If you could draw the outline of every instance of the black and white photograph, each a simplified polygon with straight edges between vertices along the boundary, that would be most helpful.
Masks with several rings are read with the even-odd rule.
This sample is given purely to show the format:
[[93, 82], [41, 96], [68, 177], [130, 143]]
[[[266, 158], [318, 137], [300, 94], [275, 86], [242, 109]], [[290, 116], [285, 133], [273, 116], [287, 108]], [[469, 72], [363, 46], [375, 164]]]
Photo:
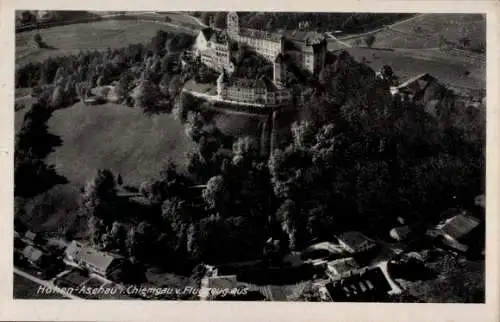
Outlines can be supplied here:
[[229, 7], [220, 11], [149, 11], [15, 10], [15, 65], [13, 91], [13, 256], [12, 299], [17, 300], [223, 301], [357, 303], [485, 303], [486, 195], [486, 47], [486, 13], [299, 11], [234, 11]]

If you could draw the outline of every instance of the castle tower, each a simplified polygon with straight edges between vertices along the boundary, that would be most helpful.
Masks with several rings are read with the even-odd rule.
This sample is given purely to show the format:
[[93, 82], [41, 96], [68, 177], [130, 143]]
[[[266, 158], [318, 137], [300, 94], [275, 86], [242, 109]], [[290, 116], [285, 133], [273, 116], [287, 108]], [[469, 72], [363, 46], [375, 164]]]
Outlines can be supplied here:
[[228, 79], [226, 74], [224, 70], [223, 69], [220, 75], [217, 80], [217, 95], [219, 99], [224, 99], [226, 95], [226, 91]]
[[227, 26], [227, 30], [230, 36], [234, 37], [235, 36], [239, 35], [239, 18], [237, 13], [235, 12], [229, 12], [227, 15], [226, 22]]
[[215, 15], [210, 15], [209, 18], [209, 27], [213, 29], [215, 29]]
[[277, 87], [284, 87], [286, 78], [286, 72], [284, 64], [284, 60], [282, 54], [278, 54], [276, 58], [273, 63], [273, 81]]

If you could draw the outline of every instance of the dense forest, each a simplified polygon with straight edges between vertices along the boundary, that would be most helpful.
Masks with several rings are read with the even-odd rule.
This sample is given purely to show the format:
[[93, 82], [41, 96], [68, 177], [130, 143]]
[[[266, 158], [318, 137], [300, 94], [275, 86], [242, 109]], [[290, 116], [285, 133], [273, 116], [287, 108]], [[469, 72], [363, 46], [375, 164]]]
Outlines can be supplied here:
[[[413, 14], [393, 13], [356, 13], [298, 12], [239, 12], [240, 26], [247, 28], [259, 29], [273, 31], [281, 29], [290, 30], [303, 28], [320, 31], [319, 32], [340, 30], [344, 32], [363, 32], [375, 27], [394, 22], [411, 16]], [[226, 19], [227, 12], [194, 12], [193, 14], [201, 18], [204, 23], [208, 25], [211, 17], [214, 16], [216, 27], [221, 28], [226, 28]]]

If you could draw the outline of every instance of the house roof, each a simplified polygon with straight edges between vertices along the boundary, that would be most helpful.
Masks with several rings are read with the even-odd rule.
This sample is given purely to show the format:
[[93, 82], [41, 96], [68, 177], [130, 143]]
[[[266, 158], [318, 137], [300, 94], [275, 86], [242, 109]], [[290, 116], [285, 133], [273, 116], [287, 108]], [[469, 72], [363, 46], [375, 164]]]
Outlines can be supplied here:
[[210, 39], [215, 32], [216, 31], [212, 28], [208, 27], [201, 30], [200, 32], [204, 37], [207, 41], [210, 40]]
[[350, 231], [341, 234], [337, 236], [338, 240], [342, 242], [352, 249], [357, 250], [369, 247], [375, 246], [374, 242], [370, 239], [361, 233], [359, 232], [354, 231]]
[[25, 233], [25, 237], [28, 239], [33, 241], [36, 237], [37, 234], [31, 231], [26, 231]]
[[38, 261], [42, 258], [43, 254], [44, 253], [40, 250], [34, 247], [29, 245], [30, 246], [26, 246], [23, 250], [23, 255], [29, 260], [33, 262], [37, 262]]
[[409, 79], [397, 86], [398, 90], [399, 89], [405, 88], [419, 81], [429, 82], [430, 81], [434, 80], [435, 78], [431, 76], [431, 75], [427, 73], [422, 73], [424, 74], [420, 74]]
[[462, 214], [455, 216], [446, 220], [444, 224], [440, 227], [441, 231], [445, 233], [453, 238], [457, 240], [463, 237], [469, 233], [475, 228], [479, 225], [479, 220], [469, 216]]
[[240, 35], [245, 37], [261, 39], [277, 42], [281, 41], [283, 37], [283, 35], [278, 33], [271, 32], [263, 30], [245, 28], [241, 28], [240, 31]]
[[324, 35], [315, 31], [308, 31], [292, 30], [288, 30], [283, 32], [286, 39], [294, 41], [302, 42], [306, 45], [310, 45], [317, 44], [321, 42], [325, 39]]
[[331, 253], [335, 253], [335, 254], [344, 252], [343, 251], [343, 250], [338, 247], [330, 242], [322, 242], [315, 244], [308, 247], [303, 251], [305, 252], [309, 252], [319, 250], [325, 250]]
[[362, 274], [356, 274], [345, 278], [339, 281], [335, 281], [327, 284], [325, 286], [333, 300], [354, 299], [365, 294], [376, 292], [381, 294], [386, 293], [392, 288], [379, 267], [376, 267]]
[[65, 254], [74, 258], [78, 261], [85, 263], [101, 269], [105, 271], [110, 265], [118, 256], [103, 252], [97, 250], [93, 248], [76, 241], [73, 241], [66, 249]]
[[210, 39], [210, 41], [223, 44], [227, 43], [228, 40], [227, 33], [225, 30], [213, 30], [213, 31], [209, 39]]
[[99, 268], [105, 271], [116, 258], [115, 256], [102, 252], [101, 252], [89, 247], [87, 247], [83, 250], [82, 255], [82, 259], [85, 263], [90, 264], [95, 267]]
[[339, 274], [345, 273], [359, 268], [359, 267], [358, 263], [351, 257], [347, 257], [349, 258], [343, 258], [331, 261], [327, 263], [328, 266], [333, 268]]

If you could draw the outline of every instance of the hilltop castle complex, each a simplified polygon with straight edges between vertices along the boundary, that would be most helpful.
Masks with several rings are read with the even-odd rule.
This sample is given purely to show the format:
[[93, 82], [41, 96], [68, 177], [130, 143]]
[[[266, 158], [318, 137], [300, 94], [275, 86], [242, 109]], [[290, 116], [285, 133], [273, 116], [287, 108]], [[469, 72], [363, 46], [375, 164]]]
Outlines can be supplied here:
[[[227, 27], [223, 30], [214, 28], [213, 20], [210, 27], [204, 29], [198, 34], [194, 47], [194, 52], [203, 64], [222, 72], [217, 82], [218, 96], [223, 99], [268, 105], [282, 105], [291, 102], [292, 97], [290, 89], [286, 87], [285, 79], [286, 73], [284, 64], [286, 59], [301, 69], [317, 75], [324, 66], [327, 49], [327, 42], [325, 37], [317, 32], [305, 31], [288, 31], [277, 33], [260, 30], [240, 28], [238, 14], [234, 11], [227, 14]], [[231, 47], [234, 43], [246, 45], [253, 51], [273, 63], [273, 80], [263, 77], [257, 80], [241, 79], [230, 81], [228, 76], [234, 71], [234, 66], [231, 53]]]

